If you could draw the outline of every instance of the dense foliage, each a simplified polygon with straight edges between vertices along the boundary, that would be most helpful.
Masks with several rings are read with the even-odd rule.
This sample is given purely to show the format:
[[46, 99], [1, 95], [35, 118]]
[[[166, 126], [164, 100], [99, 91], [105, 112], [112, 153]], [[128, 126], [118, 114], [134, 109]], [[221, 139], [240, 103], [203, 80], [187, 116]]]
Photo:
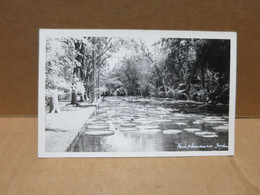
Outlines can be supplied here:
[[158, 42], [154, 44], [154, 52], [150, 51], [142, 42], [136, 44], [139, 48], [139, 52], [134, 52], [130, 57], [124, 58], [118, 66], [114, 68], [110, 77], [122, 83], [113, 89], [123, 91], [129, 95], [140, 95], [147, 96], [166, 97], [185, 100], [189, 100], [202, 101], [214, 104], [224, 104], [228, 103], [229, 90], [230, 56], [230, 44], [229, 40], [213, 40], [191, 39], [162, 39]]
[[166, 97], [176, 99], [201, 101], [213, 104], [228, 104], [229, 97], [230, 53], [230, 40], [198, 39], [185, 39], [163, 38], [156, 42], [150, 47], [141, 39], [97, 37], [67, 38], [50, 38], [46, 40], [46, 82], [47, 98], [52, 96], [52, 90], [59, 90], [59, 96], [61, 99], [62, 94], [70, 94], [69, 97], [72, 104], [77, 104], [78, 101], [88, 100], [91, 102], [96, 101], [101, 95], [140, 96]]

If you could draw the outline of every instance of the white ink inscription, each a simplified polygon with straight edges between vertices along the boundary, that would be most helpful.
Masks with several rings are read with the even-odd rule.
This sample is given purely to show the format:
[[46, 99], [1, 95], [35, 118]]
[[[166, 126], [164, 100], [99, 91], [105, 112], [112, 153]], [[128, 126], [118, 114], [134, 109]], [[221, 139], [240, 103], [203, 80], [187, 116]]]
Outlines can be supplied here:
[[191, 149], [208, 149], [212, 148], [210, 149], [214, 148], [218, 149], [219, 148], [227, 148], [229, 147], [225, 144], [221, 144], [217, 143], [215, 146], [211, 145], [197, 145], [193, 143], [191, 144], [186, 145], [180, 144], [177, 145], [177, 149], [188, 149], [186, 150]]

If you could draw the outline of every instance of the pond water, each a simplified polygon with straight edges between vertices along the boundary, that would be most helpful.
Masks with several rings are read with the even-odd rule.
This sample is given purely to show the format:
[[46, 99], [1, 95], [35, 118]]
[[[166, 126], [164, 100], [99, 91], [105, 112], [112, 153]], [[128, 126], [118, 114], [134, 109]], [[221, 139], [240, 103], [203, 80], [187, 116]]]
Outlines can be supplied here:
[[84, 129], [74, 141], [68, 151], [75, 152], [144, 152], [167, 151], [193, 151], [200, 150], [204, 151], [221, 150], [228, 150], [228, 116], [224, 114], [204, 113], [183, 113], [174, 111], [174, 108], [170, 108], [164, 107], [161, 101], [149, 98], [117, 97], [105, 97], [99, 108], [93, 116], [92, 115], [85, 125]]

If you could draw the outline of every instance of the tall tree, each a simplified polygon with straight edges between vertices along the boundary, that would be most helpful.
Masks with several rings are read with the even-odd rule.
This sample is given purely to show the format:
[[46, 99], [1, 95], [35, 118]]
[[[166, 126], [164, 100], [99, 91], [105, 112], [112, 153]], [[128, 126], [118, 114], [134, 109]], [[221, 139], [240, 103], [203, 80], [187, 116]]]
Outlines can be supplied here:
[[73, 61], [75, 53], [74, 54], [72, 45], [65, 44], [65, 43], [60, 41], [60, 39], [56, 38], [47, 38], [46, 43], [46, 79], [46, 100], [47, 102], [50, 106], [50, 112], [59, 112], [58, 97], [58, 96], [59, 91], [69, 91], [70, 89], [70, 84], [72, 80], [72, 74], [69, 73], [73, 71], [71, 65]]

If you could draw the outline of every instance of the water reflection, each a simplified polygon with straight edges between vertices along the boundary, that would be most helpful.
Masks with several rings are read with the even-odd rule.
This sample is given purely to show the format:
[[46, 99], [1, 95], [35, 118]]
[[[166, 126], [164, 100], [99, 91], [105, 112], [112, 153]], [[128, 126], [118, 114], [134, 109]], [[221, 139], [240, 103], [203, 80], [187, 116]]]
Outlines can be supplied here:
[[[150, 99], [140, 98], [133, 99], [118, 97], [106, 97], [94, 117], [93, 115], [85, 125], [85, 131], [80, 135], [74, 145], [70, 150], [74, 152], [138, 152], [167, 151], [220, 150], [227, 150], [227, 147], [214, 147], [219, 144], [228, 146], [228, 117], [215, 114], [194, 114], [174, 113], [172, 109], [162, 107], [158, 102], [154, 102]], [[91, 136], [84, 133], [91, 131], [100, 131], [100, 135]], [[114, 131], [113, 135], [106, 136], [101, 133], [108, 130]], [[211, 146], [205, 148], [200, 146]], [[191, 146], [187, 148], [181, 146]]]

